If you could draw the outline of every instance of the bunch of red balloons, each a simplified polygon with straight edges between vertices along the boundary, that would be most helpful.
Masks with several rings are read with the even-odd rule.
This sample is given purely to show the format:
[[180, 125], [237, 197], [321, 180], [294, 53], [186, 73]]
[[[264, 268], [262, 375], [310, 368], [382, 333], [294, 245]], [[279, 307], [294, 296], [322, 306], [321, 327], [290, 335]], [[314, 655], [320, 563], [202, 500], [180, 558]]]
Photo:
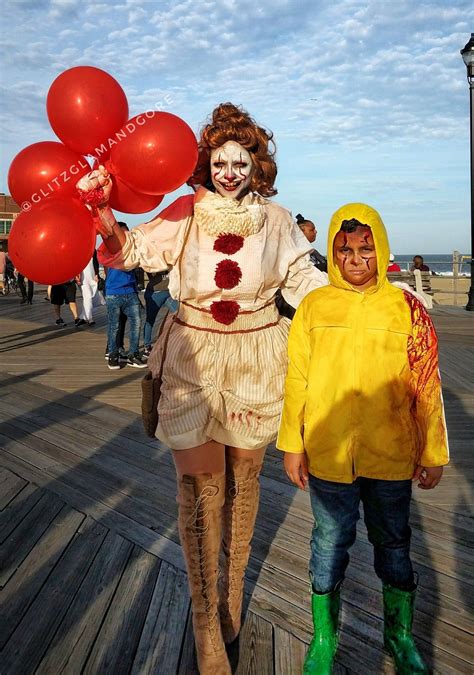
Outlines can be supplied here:
[[47, 98], [47, 113], [51, 127], [61, 142], [39, 142], [25, 148], [12, 160], [8, 177], [9, 192], [23, 210], [14, 221], [9, 240], [9, 254], [16, 268], [29, 279], [46, 284], [63, 283], [80, 273], [91, 259], [95, 245], [96, 231], [92, 215], [81, 201], [75, 185], [79, 179], [90, 171], [91, 167], [85, 156], [95, 158], [95, 163], [105, 164], [112, 176], [113, 187], [110, 199], [111, 207], [126, 213], [144, 213], [157, 207], [165, 194], [174, 190], [184, 183], [193, 172], [197, 159], [197, 143], [193, 132], [183, 120], [171, 113], [150, 111], [128, 119], [128, 102], [122, 87], [113, 77], [101, 69], [89, 66], [80, 66], [64, 71], [51, 85]]

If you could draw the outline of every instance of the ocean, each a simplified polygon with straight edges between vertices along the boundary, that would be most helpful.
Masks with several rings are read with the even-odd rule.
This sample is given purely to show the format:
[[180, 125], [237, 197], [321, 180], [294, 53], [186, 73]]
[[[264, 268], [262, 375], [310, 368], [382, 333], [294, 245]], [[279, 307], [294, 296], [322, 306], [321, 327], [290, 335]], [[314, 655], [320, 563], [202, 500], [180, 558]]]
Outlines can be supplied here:
[[[452, 276], [453, 272], [453, 256], [451, 252], [450, 254], [423, 254], [424, 263], [429, 267], [432, 272], [444, 276]], [[418, 255], [418, 253], [412, 254], [402, 254], [398, 255], [394, 252], [395, 258], [395, 262], [398, 263], [402, 270], [410, 269], [414, 255]], [[460, 257], [459, 272], [459, 276], [470, 276], [470, 255], [466, 254], [462, 254], [462, 263]]]

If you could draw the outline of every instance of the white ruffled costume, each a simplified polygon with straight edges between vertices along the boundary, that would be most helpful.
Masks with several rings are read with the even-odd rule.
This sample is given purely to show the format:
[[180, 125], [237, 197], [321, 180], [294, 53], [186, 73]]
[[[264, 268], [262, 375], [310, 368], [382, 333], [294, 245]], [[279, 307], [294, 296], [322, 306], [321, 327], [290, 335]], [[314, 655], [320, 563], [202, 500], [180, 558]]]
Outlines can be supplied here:
[[[176, 320], [172, 324], [163, 365], [157, 436], [163, 443], [176, 450], [194, 447], [212, 439], [234, 447], [253, 449], [265, 446], [276, 438], [283, 397], [283, 387], [287, 364], [287, 338], [289, 321], [279, 316], [273, 300], [279, 287], [288, 303], [296, 307], [308, 292], [327, 283], [327, 276], [313, 266], [309, 257], [310, 246], [287, 210], [256, 194], [249, 193], [239, 202], [221, 197], [201, 187], [195, 194], [179, 198], [152, 221], [127, 232], [125, 245], [118, 254], [111, 255], [103, 244], [99, 250], [99, 259], [105, 265], [129, 270], [139, 266], [151, 272], [171, 267], [169, 289], [171, 296], [180, 302]], [[242, 274], [239, 284], [229, 289], [218, 288], [215, 277], [216, 266], [225, 259], [236, 261]], [[234, 301], [240, 306], [236, 319], [227, 325], [215, 320], [210, 305], [220, 301]], [[244, 236], [242, 248], [234, 253], [222, 253], [213, 248], [217, 237], [223, 233]], [[147, 363], [155, 376], [159, 375], [167, 331], [166, 326]]]

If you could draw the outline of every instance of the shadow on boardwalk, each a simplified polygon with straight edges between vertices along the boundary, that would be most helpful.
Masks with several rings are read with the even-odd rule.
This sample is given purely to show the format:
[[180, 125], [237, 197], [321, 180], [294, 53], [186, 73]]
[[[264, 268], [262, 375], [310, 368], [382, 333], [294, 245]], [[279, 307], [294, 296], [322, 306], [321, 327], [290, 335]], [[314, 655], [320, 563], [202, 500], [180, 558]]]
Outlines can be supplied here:
[[[146, 622], [157, 621], [147, 613], [158, 602], [155, 590], [161, 586], [158, 580], [163, 560], [167, 564], [166, 575], [175, 577], [180, 596], [175, 609], [173, 643], [168, 659], [177, 667], [181, 656], [182, 667], [192, 668], [191, 649], [184, 642], [189, 604], [177, 534], [174, 470], [169, 452], [146, 440], [137, 421], [124, 425], [116, 413], [118, 428], [114, 431], [91, 412], [100, 406], [92, 400], [114, 384], [95, 385], [52, 401], [42, 401], [39, 386], [36, 398], [21, 391], [15, 392], [15, 385], [29, 380], [29, 376], [2, 379], [3, 400], [0, 437], [7, 452], [21, 459], [23, 446], [31, 449], [23, 458], [44, 473], [42, 486], [85, 514], [92, 514], [95, 522], [86, 531], [90, 539], [91, 553], [74, 572], [75, 593], [62, 600], [57, 607], [38, 609], [42, 583], [49, 584], [60, 564], [46, 557], [33, 575], [26, 577], [7, 601], [2, 621], [3, 650], [1, 655], [4, 673], [48, 672], [46, 667], [53, 666], [58, 672], [69, 663], [77, 673], [84, 665], [91, 672], [133, 672], [135, 660], [151, 659], [144, 653], [157, 647], [152, 643], [145, 647], [141, 638], [147, 631]], [[279, 508], [259, 548], [259, 558], [265, 560], [269, 546], [280, 524], [278, 514], [285, 515], [285, 501], [280, 499]], [[128, 588], [126, 611], [112, 602], [126, 571], [135, 579], [136, 588]], [[96, 633], [84, 632], [85, 618], [90, 623], [99, 596], [108, 598], [109, 608], [102, 606], [104, 624], [95, 626]], [[262, 564], [256, 559], [253, 567], [254, 579], [247, 589], [251, 594]], [[70, 517], [70, 511], [62, 509], [55, 517], [55, 526], [60, 528], [62, 518]], [[100, 590], [90, 588], [87, 580], [91, 577], [101, 579]], [[43, 370], [31, 373], [31, 378], [46, 374]], [[128, 541], [134, 528], [134, 546]], [[238, 652], [234, 649], [233, 658], [237, 667]], [[110, 533], [110, 529], [120, 534], [119, 540]], [[70, 572], [62, 570], [61, 574], [70, 579]], [[90, 595], [85, 595], [83, 588], [88, 588]], [[100, 561], [101, 571], [95, 570]]]

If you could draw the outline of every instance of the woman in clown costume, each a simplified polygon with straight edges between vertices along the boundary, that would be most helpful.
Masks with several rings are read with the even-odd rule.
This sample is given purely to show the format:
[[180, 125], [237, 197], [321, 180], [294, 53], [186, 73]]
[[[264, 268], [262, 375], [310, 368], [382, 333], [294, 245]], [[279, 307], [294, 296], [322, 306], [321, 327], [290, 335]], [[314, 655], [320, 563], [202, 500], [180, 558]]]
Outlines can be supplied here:
[[[269, 200], [277, 193], [274, 184], [277, 172], [271, 133], [258, 126], [246, 112], [230, 103], [218, 105], [200, 136], [198, 166], [189, 181], [195, 194], [180, 197], [150, 222], [127, 232], [120, 229], [107, 202], [112, 182], [102, 166], [77, 185], [82, 191], [103, 190], [98, 227], [104, 239], [98, 255], [104, 265], [129, 270], [139, 266], [150, 272], [171, 267], [169, 292], [180, 303], [176, 316], [170, 317], [147, 362], [153, 374], [162, 378], [157, 437], [172, 450], [177, 474], [180, 536], [188, 572], [198, 664], [201, 673], [216, 675], [231, 673], [224, 645], [236, 639], [240, 629], [244, 578], [259, 500], [259, 477], [266, 446], [276, 438], [282, 403], [289, 321], [279, 315], [274, 301], [278, 288], [293, 307], [311, 290], [327, 283], [327, 276], [312, 265], [309, 255], [311, 247], [287, 210]], [[224, 568], [219, 571], [220, 551]]]

